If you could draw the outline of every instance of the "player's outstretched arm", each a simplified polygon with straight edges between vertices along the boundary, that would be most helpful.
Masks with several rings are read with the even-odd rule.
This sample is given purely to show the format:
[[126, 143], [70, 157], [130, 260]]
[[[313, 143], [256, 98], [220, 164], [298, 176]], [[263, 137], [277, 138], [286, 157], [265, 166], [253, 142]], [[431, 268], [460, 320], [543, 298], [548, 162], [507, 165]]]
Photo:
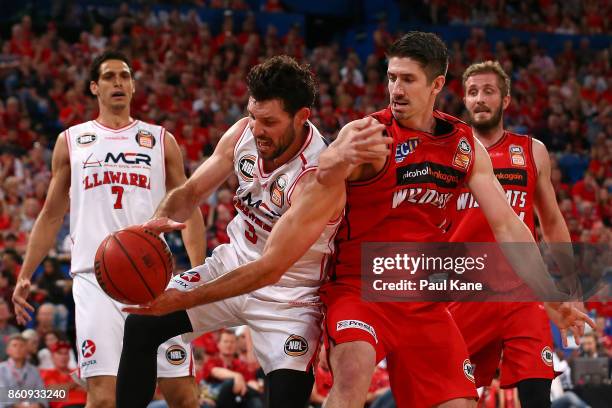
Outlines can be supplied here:
[[234, 148], [240, 136], [248, 124], [248, 118], [243, 118], [234, 124], [221, 138], [211, 157], [201, 164], [191, 177], [184, 183], [167, 194], [158, 207], [151, 221], [145, 224], [146, 227], [160, 233], [184, 228], [183, 222], [188, 219], [196, 208], [232, 174], [233, 168]]
[[[203, 218], [201, 212], [197, 206], [186, 221], [186, 227], [182, 232], [182, 236], [190, 261], [192, 267], [203, 264], [206, 253], [206, 235]], [[185, 183], [187, 179], [184, 172], [184, 165], [182, 155], [175, 139], [173, 135], [167, 132], [164, 142], [165, 146], [166, 186], [167, 192]]]
[[[495, 235], [497, 242], [504, 243], [533, 243], [533, 246], [523, 245], [519, 247], [508, 245], [502, 246], [505, 255], [516, 273], [539, 295], [543, 297], [565, 299], [567, 295], [558, 291], [544, 264], [538, 248], [530, 231], [512, 209], [508, 203], [503, 189], [495, 177], [490, 159], [484, 148], [479, 141], [475, 139], [475, 160], [473, 169], [468, 182], [468, 186], [479, 204]], [[585, 322], [591, 325], [595, 325], [590, 318], [569, 302], [555, 302], [547, 304], [547, 311], [552, 320], [562, 329], [562, 333], [565, 343], [567, 330], [572, 330], [576, 335], [582, 330]]]
[[349, 180], [360, 180], [365, 166], [373, 164], [376, 168], [382, 168], [389, 153], [388, 147], [393, 141], [392, 137], [383, 136], [384, 126], [370, 116], [349, 123], [342, 128], [338, 136], [322, 154], [319, 159], [319, 168], [317, 172], [317, 178], [320, 183], [326, 185], [331, 185]]
[[302, 178], [294, 190], [292, 204], [289, 210], [283, 214], [272, 230], [261, 257], [198, 287], [186, 293], [171, 288], [147, 306], [127, 308], [123, 310], [131, 313], [161, 315], [228, 298], [251, 292], [265, 286], [276, 283], [292, 264], [301, 258], [320, 236], [329, 221], [341, 215], [345, 201], [345, 187], [343, 182], [330, 186], [325, 186], [317, 182], [314, 170]]
[[472, 171], [467, 182], [468, 186], [479, 204], [486, 218], [489, 223], [497, 241], [501, 243], [521, 243], [526, 244], [530, 243], [534, 245], [501, 245], [504, 252], [514, 271], [534, 290], [536, 294], [544, 297], [556, 294], [554, 282], [548, 273], [536, 244], [528, 228], [510, 207], [503, 189], [494, 174], [490, 159], [481, 143], [475, 138], [475, 159]]
[[31, 278], [34, 271], [56, 242], [57, 234], [62, 225], [64, 216], [69, 208], [69, 194], [71, 173], [69, 152], [64, 132], [57, 139], [52, 158], [52, 176], [44, 205], [34, 224], [27, 246], [23, 265], [19, 274], [13, 297], [15, 312], [18, 323], [24, 324], [31, 319], [26, 310], [34, 311], [32, 307], [27, 301], [30, 290]]

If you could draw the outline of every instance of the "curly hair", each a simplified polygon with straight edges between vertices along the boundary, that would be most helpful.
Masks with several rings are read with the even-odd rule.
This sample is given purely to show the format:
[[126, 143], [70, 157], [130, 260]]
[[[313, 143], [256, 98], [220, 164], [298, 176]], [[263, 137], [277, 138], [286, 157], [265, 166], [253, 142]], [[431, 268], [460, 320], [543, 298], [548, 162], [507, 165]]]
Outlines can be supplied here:
[[257, 101], [263, 101], [275, 99], [282, 101], [284, 110], [293, 116], [299, 110], [305, 107], [310, 108], [314, 103], [316, 92], [316, 86], [314, 78], [308, 66], [299, 64], [292, 58], [285, 55], [273, 57], [260, 64], [257, 65], [251, 69], [247, 76], [247, 84], [250, 95]]

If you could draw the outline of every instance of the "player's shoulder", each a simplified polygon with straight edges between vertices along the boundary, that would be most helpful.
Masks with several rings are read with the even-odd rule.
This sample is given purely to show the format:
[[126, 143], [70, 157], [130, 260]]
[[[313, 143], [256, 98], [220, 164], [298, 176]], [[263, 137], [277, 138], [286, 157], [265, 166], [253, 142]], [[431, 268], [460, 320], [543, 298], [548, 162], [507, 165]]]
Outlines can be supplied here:
[[154, 134], [167, 133], [169, 131], [162, 126], [157, 124], [147, 122], [140, 120], [136, 120], [136, 127], [139, 131], [143, 130], [147, 130], [156, 133]]
[[445, 122], [449, 124], [454, 130], [458, 130], [465, 134], [472, 135], [472, 129], [470, 125], [461, 119], [457, 117], [444, 112], [438, 110], [434, 110], [433, 115], [437, 120]]
[[90, 131], [94, 129], [94, 122], [95, 121], [92, 120], [88, 121], [73, 125], [65, 129], [62, 133], [66, 135], [75, 135], [81, 132], [86, 131]]

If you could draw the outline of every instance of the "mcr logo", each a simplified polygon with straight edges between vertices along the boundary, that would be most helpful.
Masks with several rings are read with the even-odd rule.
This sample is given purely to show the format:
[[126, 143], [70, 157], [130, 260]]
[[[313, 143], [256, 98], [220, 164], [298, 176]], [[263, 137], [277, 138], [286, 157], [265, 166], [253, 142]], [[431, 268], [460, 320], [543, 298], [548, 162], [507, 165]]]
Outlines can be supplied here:
[[81, 347], [81, 351], [84, 358], [89, 358], [93, 356], [96, 350], [96, 346], [94, 342], [91, 340], [86, 340], [82, 343]]
[[192, 271], [187, 271], [189, 272], [184, 272], [180, 274], [180, 279], [184, 280], [184, 281], [193, 283], [194, 282], [199, 282], [200, 280], [200, 276], [198, 272]]

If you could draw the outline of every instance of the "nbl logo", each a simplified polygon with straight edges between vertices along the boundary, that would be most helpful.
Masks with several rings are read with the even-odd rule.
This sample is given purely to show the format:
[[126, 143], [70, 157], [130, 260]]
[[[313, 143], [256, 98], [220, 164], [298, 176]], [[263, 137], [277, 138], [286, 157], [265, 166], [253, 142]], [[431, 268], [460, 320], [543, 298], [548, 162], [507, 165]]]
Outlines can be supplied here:
[[308, 350], [308, 342], [302, 337], [298, 335], [293, 334], [288, 337], [285, 343], [284, 348], [285, 354], [286, 354], [292, 357], [300, 356], [306, 354]]
[[474, 365], [472, 364], [471, 363], [469, 359], [465, 359], [463, 363], [463, 371], [467, 379], [471, 381], [471, 382], [475, 382], [474, 373]]
[[170, 346], [166, 352], [166, 358], [169, 363], [173, 365], [179, 365], [186, 361], [187, 353], [184, 348], [178, 345]]
[[82, 343], [81, 347], [81, 351], [84, 358], [90, 358], [94, 355], [96, 350], [96, 346], [94, 342], [91, 340], [87, 339]]
[[184, 281], [192, 283], [199, 282], [200, 280], [200, 276], [198, 272], [192, 271], [187, 271], [189, 272], [184, 272], [179, 275], [180, 279]]

